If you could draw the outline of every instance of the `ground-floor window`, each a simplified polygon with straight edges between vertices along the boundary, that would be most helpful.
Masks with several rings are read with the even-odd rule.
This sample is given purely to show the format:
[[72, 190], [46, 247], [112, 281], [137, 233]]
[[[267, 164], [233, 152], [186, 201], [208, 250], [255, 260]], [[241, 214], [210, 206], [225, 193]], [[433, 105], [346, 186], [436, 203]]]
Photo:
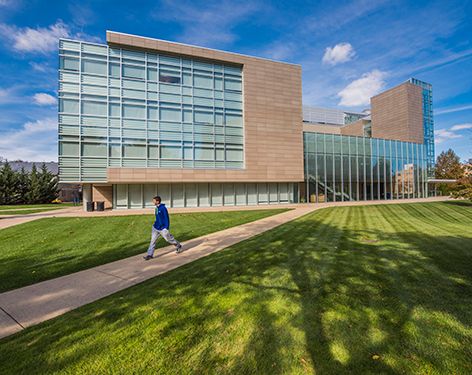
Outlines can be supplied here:
[[113, 207], [117, 209], [140, 208], [153, 208], [153, 197], [159, 195], [163, 203], [170, 207], [198, 207], [221, 206], [234, 206], [299, 203], [299, 183], [277, 183], [170, 183], [148, 184], [113, 184]]

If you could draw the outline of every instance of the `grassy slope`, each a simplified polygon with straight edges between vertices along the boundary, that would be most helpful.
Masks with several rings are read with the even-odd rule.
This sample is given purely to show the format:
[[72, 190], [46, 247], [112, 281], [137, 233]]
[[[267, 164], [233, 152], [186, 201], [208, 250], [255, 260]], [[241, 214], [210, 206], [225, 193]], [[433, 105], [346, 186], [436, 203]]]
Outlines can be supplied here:
[[384, 374], [464, 374], [472, 372], [472, 231], [472, 208], [445, 203], [425, 203], [324, 209], [197, 261], [0, 341], [0, 358], [9, 358], [0, 373], [55, 373], [88, 374], [92, 373], [181, 374]]
[[[151, 228], [154, 221], [154, 215], [140, 215], [138, 216], [118, 216], [87, 218], [46, 218], [0, 230], [0, 293], [83, 270], [142, 253], [146, 253], [151, 236]], [[178, 241], [184, 241], [286, 211], [285, 209], [266, 210], [179, 214], [170, 214], [171, 225], [170, 231]], [[169, 245], [163, 240], [159, 238], [156, 248]]]

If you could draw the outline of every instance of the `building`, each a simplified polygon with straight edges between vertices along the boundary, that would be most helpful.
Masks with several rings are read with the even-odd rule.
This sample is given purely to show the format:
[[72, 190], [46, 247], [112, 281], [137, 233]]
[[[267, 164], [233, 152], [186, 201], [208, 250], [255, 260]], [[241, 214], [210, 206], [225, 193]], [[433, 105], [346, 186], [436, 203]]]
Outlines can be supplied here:
[[[105, 207], [124, 208], [152, 207], [152, 197], [158, 194], [172, 207], [267, 204], [401, 198], [427, 196], [428, 140], [423, 116], [425, 83], [413, 80], [372, 98], [372, 109], [361, 112], [302, 106], [301, 66], [176, 43], [107, 31], [107, 45], [60, 39], [59, 102], [59, 174], [61, 182], [82, 184], [84, 201], [105, 201]], [[432, 125], [432, 109], [428, 126]]]

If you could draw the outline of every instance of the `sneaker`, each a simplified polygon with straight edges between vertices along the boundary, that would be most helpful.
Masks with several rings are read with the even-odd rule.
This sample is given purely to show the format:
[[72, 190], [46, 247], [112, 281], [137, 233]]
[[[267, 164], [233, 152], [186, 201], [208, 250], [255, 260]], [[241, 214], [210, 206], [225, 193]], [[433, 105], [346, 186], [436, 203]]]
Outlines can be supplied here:
[[149, 259], [153, 259], [153, 256], [151, 255], [147, 255], [142, 257], [145, 261], [151, 260]]
[[181, 253], [183, 250], [183, 248], [181, 244], [180, 246], [176, 248], [176, 253]]

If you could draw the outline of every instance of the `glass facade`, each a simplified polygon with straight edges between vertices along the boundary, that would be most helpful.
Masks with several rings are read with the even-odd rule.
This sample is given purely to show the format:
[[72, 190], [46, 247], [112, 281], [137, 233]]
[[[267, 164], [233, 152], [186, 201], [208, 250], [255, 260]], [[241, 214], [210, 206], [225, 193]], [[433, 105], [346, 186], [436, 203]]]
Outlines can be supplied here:
[[424, 142], [426, 149], [427, 164], [427, 168], [428, 178], [434, 178], [435, 161], [434, 138], [434, 130], [433, 109], [432, 88], [431, 84], [426, 83], [413, 78], [411, 78], [407, 81], [422, 88], [422, 98], [423, 120], [423, 130]]
[[226, 206], [298, 203], [298, 183], [174, 183], [162, 183], [158, 184], [119, 184], [113, 185], [113, 208], [119, 209], [138, 208], [154, 208], [153, 197], [159, 195], [164, 203], [171, 207], [195, 207]]
[[181, 56], [143, 53], [101, 45], [61, 39], [59, 54], [59, 174], [61, 182], [106, 182], [107, 167], [218, 169], [244, 169], [244, 148], [242, 67], [205, 62]]
[[305, 185], [300, 186], [300, 197], [308, 202], [331, 202], [419, 198], [427, 197], [427, 146], [420, 144], [371, 138], [304, 132], [303, 138], [304, 148]]

